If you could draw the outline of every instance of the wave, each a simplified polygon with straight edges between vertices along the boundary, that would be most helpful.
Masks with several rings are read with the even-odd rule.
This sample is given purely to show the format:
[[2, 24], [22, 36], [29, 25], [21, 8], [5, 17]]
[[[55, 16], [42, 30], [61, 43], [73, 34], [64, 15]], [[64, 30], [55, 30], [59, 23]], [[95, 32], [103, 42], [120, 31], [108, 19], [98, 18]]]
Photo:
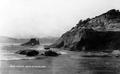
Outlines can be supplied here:
[[22, 57], [12, 56], [1, 56], [0, 54], [0, 60], [25, 60], [29, 59], [27, 60], [31, 59], [35, 59], [35, 57], [25, 57], [27, 56]]
[[34, 59], [36, 57], [28, 57], [26, 56], [13, 53], [1, 50], [0, 51], [0, 60], [17, 60], [30, 59]]
[[[15, 54], [15, 52], [20, 50], [23, 49], [31, 49], [40, 50], [38, 51], [43, 50], [44, 50], [44, 47], [42, 46], [36, 47], [38, 48], [33, 48], [23, 47], [19, 46], [19, 44], [3, 43], [0, 43], [0, 60], [18, 60], [29, 59], [33, 59], [36, 57], [28, 57], [23, 55]], [[14, 45], [16, 46], [13, 46]]]

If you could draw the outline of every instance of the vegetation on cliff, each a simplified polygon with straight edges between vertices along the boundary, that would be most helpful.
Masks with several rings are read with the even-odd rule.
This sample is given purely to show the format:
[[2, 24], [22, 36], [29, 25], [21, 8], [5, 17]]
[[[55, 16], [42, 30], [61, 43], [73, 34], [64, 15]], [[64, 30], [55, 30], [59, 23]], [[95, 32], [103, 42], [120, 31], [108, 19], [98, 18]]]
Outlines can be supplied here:
[[120, 36], [120, 14], [119, 10], [112, 9], [107, 12], [93, 18], [88, 18], [85, 20], [80, 20], [77, 25], [70, 30], [63, 34], [55, 43], [51, 45], [51, 47], [60, 48], [68, 48], [70, 50], [91, 50], [95, 49], [94, 50], [108, 49], [112, 48], [110, 49], [119, 49], [120, 47], [119, 48]]

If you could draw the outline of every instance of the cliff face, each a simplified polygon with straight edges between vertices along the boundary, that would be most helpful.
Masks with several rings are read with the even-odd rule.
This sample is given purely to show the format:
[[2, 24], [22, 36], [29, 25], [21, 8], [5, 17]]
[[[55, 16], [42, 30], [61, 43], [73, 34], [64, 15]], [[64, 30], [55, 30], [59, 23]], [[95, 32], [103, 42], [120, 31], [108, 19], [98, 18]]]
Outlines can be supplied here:
[[[112, 48], [117, 45], [115, 41], [119, 42], [118, 41], [118, 40], [120, 41], [120, 14], [119, 10], [112, 9], [107, 12], [103, 14], [90, 19], [91, 18], [89, 18], [85, 20], [80, 20], [78, 24], [69, 31], [68, 31], [61, 36], [55, 43], [51, 45], [51, 47], [60, 48], [68, 48], [70, 50], [79, 50], [83, 49], [90, 50], [94, 48], [95, 49], [99, 49], [94, 47], [97, 46], [99, 46], [107, 49], [106, 47], [110, 47], [108, 46], [113, 43], [113, 47]], [[95, 40], [99, 42], [97, 44], [94, 39], [97, 39]], [[88, 40], [90, 39], [91, 41]], [[105, 46], [104, 44], [105, 42]], [[82, 43], [82, 47], [81, 45]], [[104, 45], [105, 47], [103, 47]], [[93, 45], [90, 45], [91, 44]], [[84, 45], [84, 48], [83, 47]]]
[[96, 31], [92, 29], [84, 29], [85, 32], [84, 33], [82, 36], [81, 40], [77, 43], [76, 48], [76, 49], [80, 50], [93, 51], [102, 51], [100, 50], [104, 51], [105, 49], [108, 50], [118, 50], [120, 47], [120, 31]]

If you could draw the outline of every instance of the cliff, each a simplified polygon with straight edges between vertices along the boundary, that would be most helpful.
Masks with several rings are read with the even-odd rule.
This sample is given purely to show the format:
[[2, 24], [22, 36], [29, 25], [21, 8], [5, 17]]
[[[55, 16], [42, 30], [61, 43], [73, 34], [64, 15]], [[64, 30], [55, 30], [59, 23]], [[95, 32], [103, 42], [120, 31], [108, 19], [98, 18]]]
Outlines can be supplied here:
[[[93, 18], [88, 18], [85, 20], [80, 20], [78, 24], [70, 30], [63, 34], [55, 43], [50, 46], [50, 47], [57, 48], [66, 48], [70, 50], [92, 50], [92, 49], [96, 50], [101, 49], [99, 50], [103, 49], [107, 49], [111, 48], [112, 49], [116, 48], [117, 49], [119, 48], [120, 34], [120, 14], [119, 10], [112, 9], [107, 12]], [[99, 42], [96, 42], [97, 41]]]

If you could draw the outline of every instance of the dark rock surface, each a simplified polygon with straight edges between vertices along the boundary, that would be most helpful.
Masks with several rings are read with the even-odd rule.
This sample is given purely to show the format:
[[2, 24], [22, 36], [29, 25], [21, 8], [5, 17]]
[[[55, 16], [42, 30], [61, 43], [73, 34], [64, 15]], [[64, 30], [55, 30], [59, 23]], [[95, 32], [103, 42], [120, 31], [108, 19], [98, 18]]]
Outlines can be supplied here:
[[31, 50], [28, 49], [24, 50], [20, 50], [15, 53], [28, 56], [37, 56], [39, 53], [39, 51], [35, 50]]
[[50, 47], [57, 48], [65, 48], [71, 50], [99, 50], [110, 49], [108, 48], [113, 49], [119, 49], [120, 47], [120, 19], [120, 14], [119, 10], [112, 9], [107, 12], [93, 18], [89, 18], [85, 20], [80, 20], [78, 24], [70, 30], [63, 34], [54, 44], [50, 45]]
[[115, 31], [117, 32], [113, 31], [97, 31], [90, 29], [86, 29], [84, 33], [81, 38], [81, 40], [77, 43], [76, 48], [80, 50], [95, 51], [99, 51], [107, 49], [106, 50], [108, 49], [111, 50], [116, 50], [120, 48], [120, 31]]
[[47, 50], [49, 51], [44, 51], [46, 52], [42, 53], [42, 55], [47, 56], [56, 56], [60, 55], [56, 52], [51, 50]]
[[35, 38], [31, 38], [29, 41], [21, 45], [24, 46], [35, 46], [40, 44], [39, 40]]
[[44, 47], [44, 49], [49, 50], [47, 49], [51, 49], [48, 47]]

